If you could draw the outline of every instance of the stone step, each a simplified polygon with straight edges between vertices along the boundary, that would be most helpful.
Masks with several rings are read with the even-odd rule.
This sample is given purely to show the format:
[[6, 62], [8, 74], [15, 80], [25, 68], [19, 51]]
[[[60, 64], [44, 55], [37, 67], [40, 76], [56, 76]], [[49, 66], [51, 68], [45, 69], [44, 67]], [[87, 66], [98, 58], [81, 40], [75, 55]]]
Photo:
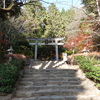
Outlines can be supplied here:
[[34, 74], [32, 75], [38, 74], [42, 75], [53, 74], [76, 74], [80, 72], [66, 72], [68, 71], [64, 72], [31, 72], [29, 71], [28, 73], [28, 71], [23, 74]]
[[46, 77], [53, 76], [59, 76], [57, 77], [61, 76], [62, 76], [62, 77], [66, 75], [67, 76], [71, 76], [69, 77], [77, 76], [75, 77], [79, 76], [80, 77], [84, 75], [81, 71], [77, 71], [77, 73], [71, 72], [64, 72], [66, 73], [62, 72], [48, 72], [50, 73], [46, 72], [39, 72], [41, 73], [37, 72], [28, 72], [23, 74], [23, 77], [29, 77], [27, 76], [35, 77], [48, 76]]
[[[34, 81], [36, 82], [28, 81], [20, 81], [19, 84], [21, 85], [25, 85], [23, 86], [27, 85], [31, 85], [30, 86], [34, 85], [38, 86], [36, 85], [50, 85], [51, 83], [51, 85], [55, 84], [60, 85], [65, 84], [63, 85], [67, 84], [74, 85], [72, 84], [77, 85], [83, 83], [80, 81], [38, 81], [40, 82], [36, 81], [38, 82]], [[87, 83], [86, 82], [86, 84], [87, 84]]]
[[80, 77], [85, 75], [82, 73], [77, 74], [79, 73], [60, 73], [52, 74], [54, 73], [46, 74], [41, 73], [43, 74], [41, 74], [37, 73], [39, 74], [34, 73], [30, 73], [28, 74], [23, 74], [22, 78], [23, 77], [29, 78], [30, 77], [34, 78], [37, 77], [35, 78], [40, 77], [66, 77], [64, 76], [73, 77]]
[[65, 69], [47, 69], [43, 70], [45, 69], [34, 70], [36, 69], [27, 69], [29, 70], [24, 70], [24, 73], [20, 81], [15, 94], [15, 98], [11, 99], [14, 100], [100, 100], [100, 97], [98, 96], [100, 93], [94, 86], [85, 76], [82, 72], [81, 70]]
[[64, 73], [66, 74], [62, 73], [55, 73], [57, 74], [52, 73], [48, 74], [50, 73], [46, 74], [40, 73], [42, 74], [36, 73], [38, 74], [34, 73], [29, 73], [31, 74], [24, 74], [23, 73], [22, 78], [32, 78], [45, 77], [84, 77], [86, 76], [82, 73], [77, 74], [75, 73], [71, 74], [73, 73]]
[[86, 86], [90, 85], [92, 89], [94, 86], [95, 85], [91, 84], [92, 83], [87, 80], [86, 81], [41, 81], [37, 82], [27, 81], [21, 81], [20, 80], [19, 85], [28, 86], [35, 86], [44, 85], [42, 86], [47, 85], [45, 86], [50, 85], [88, 85]]
[[23, 98], [25, 97], [21, 98], [14, 98], [11, 100], [100, 100], [100, 96], [91, 95], [81, 96], [83, 95], [75, 96], [61, 96], [57, 95], [54, 95], [50, 96], [45, 96], [35, 97]]
[[38, 71], [36, 72], [45, 71], [43, 72], [49, 71], [53, 71], [51, 72], [56, 71], [79, 71], [76, 69], [36, 69], [30, 68], [32, 69], [26, 69], [30, 71], [36, 71], [34, 72]]
[[19, 86], [18, 85], [17, 90], [26, 91], [30, 91], [32, 90], [36, 91], [41, 90], [54, 89], [88, 89], [89, 87], [88, 86], [80, 85], [46, 85], [48, 86], [44, 85], [39, 85], [41, 86]]
[[81, 77], [86, 75], [79, 73], [81, 74], [69, 74], [67, 73], [63, 74], [65, 73], [59, 74], [60, 73], [52, 74], [54, 73], [48, 74], [42, 74], [44, 73], [40, 74], [36, 74], [30, 73], [32, 74], [23, 74], [22, 77], [30, 78], [29, 77], [35, 78], [36, 76], [36, 78], [39, 77], [66, 77], [64, 76], [69, 77]]
[[63, 74], [68, 75], [72, 74], [74, 75], [81, 74], [79, 73], [75, 73], [65, 72], [67, 73], [59, 72], [60, 73], [56, 72], [55, 73], [53, 72], [49, 73], [45, 72], [37, 73], [39, 72], [35, 73], [37, 72], [28, 72], [23, 74], [30, 75], [55, 75], [53, 74], [62, 75], [62, 74], [65, 75]]
[[26, 69], [28, 70], [24, 70], [25, 75], [27, 73], [36, 73], [34, 74], [38, 73], [42, 74], [43, 72], [43, 74], [52, 73], [77, 73], [78, 71], [79, 70], [74, 70], [66, 69], [68, 70], [64, 69], [66, 70], [58, 69], [60, 70], [50, 69], [44, 69], [46, 70], [42, 69], [37, 70], [35, 69]]
[[22, 91], [18, 90], [16, 91], [16, 95], [14, 96], [19, 97], [30, 97], [35, 96], [33, 97], [46, 96], [54, 95], [65, 96], [70, 96], [83, 95], [83, 96], [88, 95], [95, 95], [96, 94], [94, 90], [90, 90], [92, 91], [83, 89], [82, 90], [80, 89], [67, 89], [69, 90], [65, 89], [55, 89], [51, 90], [53, 89], [47, 89], [49, 90], [45, 90], [33, 91], [35, 90], [31, 91]]
[[30, 81], [35, 82], [39, 81], [37, 82], [42, 81], [47, 81], [45, 82], [50, 81], [56, 81], [54, 80], [59, 81], [65, 81], [63, 80], [68, 81], [81, 81], [79, 80], [83, 81], [87, 78], [83, 77], [79, 78], [75, 77], [38, 77], [40, 78], [36, 77], [38, 78], [21, 78], [21, 81]]
[[98, 89], [93, 85], [95, 84], [88, 79], [87, 79], [84, 81], [80, 80], [76, 81], [60, 81], [54, 80], [56, 81], [49, 81], [51, 80], [47, 81], [40, 81], [36, 82], [35, 80], [35, 82], [29, 81], [21, 81], [20, 80], [19, 85], [28, 86], [36, 86], [43, 85], [41, 86], [47, 85], [45, 86], [49, 85], [53, 86], [51, 85], [83, 85], [87, 87], [87, 85], [90, 89], [90, 87], [94, 89]]

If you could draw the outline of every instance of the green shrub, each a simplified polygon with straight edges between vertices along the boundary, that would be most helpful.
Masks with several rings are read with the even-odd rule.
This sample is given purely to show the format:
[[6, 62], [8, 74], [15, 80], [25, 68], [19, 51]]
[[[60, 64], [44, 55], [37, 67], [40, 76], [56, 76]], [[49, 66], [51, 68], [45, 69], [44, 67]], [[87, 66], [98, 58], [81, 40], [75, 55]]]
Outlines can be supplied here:
[[71, 55], [73, 52], [71, 50], [69, 51], [64, 52], [68, 54], [66, 55]]
[[[64, 52], [68, 54], [66, 55], [72, 55], [73, 54], [72, 50], [68, 50]], [[76, 51], [73, 53], [76, 54], [78, 52]]]
[[34, 54], [33, 55], [33, 51], [29, 50], [25, 50], [24, 53], [24, 55], [26, 55], [32, 58], [33, 58]]
[[24, 50], [14, 50], [14, 53], [17, 54], [24, 54], [24, 51], [23, 53]]
[[0, 93], [4, 94], [7, 93], [11, 93], [13, 91], [13, 87], [10, 85], [6, 85], [8, 86], [4, 86], [0, 87]]
[[4, 58], [4, 54], [7, 54], [9, 52], [5, 51], [0, 51], [0, 63], [3, 63], [5, 61]]
[[24, 69], [23, 68], [25, 65], [25, 61], [21, 59], [19, 60], [13, 60], [9, 63], [12, 63], [10, 64], [16, 66], [18, 70]]
[[99, 88], [100, 84], [99, 86], [100, 82], [100, 61], [95, 58], [96, 57], [82, 56], [78, 56], [74, 58], [76, 59], [74, 60], [79, 61], [77, 63], [82, 70], [84, 71], [85, 75], [96, 83]]
[[34, 54], [33, 51], [29, 50], [15, 50], [15, 52], [13, 53], [19, 54], [23, 54], [28, 56], [32, 58], [33, 58]]
[[12, 92], [15, 85], [18, 79], [19, 75], [19, 71], [24, 67], [25, 61], [21, 60], [14, 60], [9, 63], [6, 63], [0, 64], [0, 94], [3, 94]]

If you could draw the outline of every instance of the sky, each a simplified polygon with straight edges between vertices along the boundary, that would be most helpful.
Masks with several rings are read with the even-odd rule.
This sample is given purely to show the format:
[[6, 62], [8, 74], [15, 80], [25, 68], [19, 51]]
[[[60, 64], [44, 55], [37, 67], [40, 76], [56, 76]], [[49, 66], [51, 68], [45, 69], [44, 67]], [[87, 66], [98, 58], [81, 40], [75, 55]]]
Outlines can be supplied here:
[[66, 10], [70, 9], [72, 6], [77, 7], [81, 7], [82, 5], [81, 4], [81, 0], [41, 0], [43, 5], [45, 6], [43, 7], [49, 8], [47, 7], [51, 4], [49, 3], [53, 3], [57, 5], [56, 6], [59, 10], [63, 10], [61, 9], [64, 8]]

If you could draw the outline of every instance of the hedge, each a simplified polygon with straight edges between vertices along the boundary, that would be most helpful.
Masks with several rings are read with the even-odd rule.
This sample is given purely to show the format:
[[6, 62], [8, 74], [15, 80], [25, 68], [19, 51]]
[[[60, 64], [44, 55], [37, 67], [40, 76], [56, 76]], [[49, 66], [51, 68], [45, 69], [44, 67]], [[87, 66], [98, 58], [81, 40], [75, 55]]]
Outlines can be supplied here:
[[12, 92], [17, 81], [20, 75], [19, 72], [22, 68], [23, 69], [25, 62], [26, 61], [20, 60], [14, 60], [9, 63], [4, 63], [0, 64], [0, 95], [10, 93]]
[[96, 59], [95, 57], [83, 56], [76, 56], [75, 59], [77, 62], [77, 63], [79, 66], [83, 71], [88, 78], [95, 82], [97, 87], [100, 88], [100, 60]]

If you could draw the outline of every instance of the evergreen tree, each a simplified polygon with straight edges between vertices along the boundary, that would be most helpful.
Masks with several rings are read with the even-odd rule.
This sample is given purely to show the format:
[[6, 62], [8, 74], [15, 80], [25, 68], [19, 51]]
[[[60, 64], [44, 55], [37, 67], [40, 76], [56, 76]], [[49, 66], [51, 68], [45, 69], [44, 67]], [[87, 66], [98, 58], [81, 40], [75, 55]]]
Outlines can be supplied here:
[[65, 25], [61, 16], [60, 12], [57, 8], [55, 4], [52, 3], [48, 8], [46, 16], [45, 15], [46, 19], [45, 17], [46, 23], [44, 35], [43, 37], [50, 37], [54, 38], [57, 37], [61, 37], [65, 35]]
[[25, 5], [22, 11], [22, 16], [20, 16], [19, 20], [25, 21], [24, 22], [24, 24], [23, 29], [24, 27], [23, 33], [28, 36], [31, 36], [35, 38], [38, 38], [42, 36], [44, 30], [44, 26], [43, 17], [45, 15], [44, 12], [45, 14], [45, 9], [40, 2], [36, 2], [35, 4], [39, 6], [32, 5], [34, 4], [30, 5]]

